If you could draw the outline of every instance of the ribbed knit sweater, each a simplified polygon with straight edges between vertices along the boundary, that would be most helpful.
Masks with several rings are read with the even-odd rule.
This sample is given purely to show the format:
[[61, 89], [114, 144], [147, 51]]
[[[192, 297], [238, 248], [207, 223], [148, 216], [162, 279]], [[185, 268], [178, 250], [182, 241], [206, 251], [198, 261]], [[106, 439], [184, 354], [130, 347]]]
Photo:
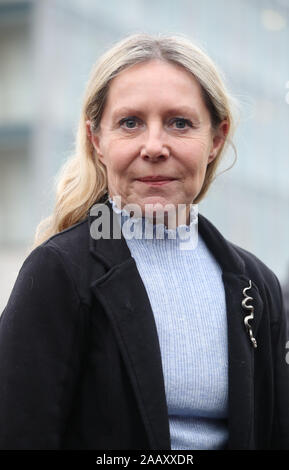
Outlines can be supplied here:
[[[122, 230], [131, 253], [135, 261], [149, 298], [157, 329], [160, 347], [170, 428], [171, 448], [176, 450], [213, 449], [221, 449], [225, 447], [228, 437], [227, 415], [228, 411], [228, 375], [227, 326], [225, 296], [221, 269], [199, 233], [197, 246], [193, 249], [179, 249], [182, 242], [177, 229], [174, 238], [170, 239], [166, 227], [162, 225], [164, 238], [158, 239], [155, 230], [152, 239], [129, 237], [127, 231]], [[122, 228], [129, 217], [127, 213], [118, 209], [114, 202], [110, 199], [114, 210], [118, 215]], [[144, 227], [148, 220], [143, 217], [137, 224], [145, 234]], [[191, 213], [191, 223], [195, 214]]]

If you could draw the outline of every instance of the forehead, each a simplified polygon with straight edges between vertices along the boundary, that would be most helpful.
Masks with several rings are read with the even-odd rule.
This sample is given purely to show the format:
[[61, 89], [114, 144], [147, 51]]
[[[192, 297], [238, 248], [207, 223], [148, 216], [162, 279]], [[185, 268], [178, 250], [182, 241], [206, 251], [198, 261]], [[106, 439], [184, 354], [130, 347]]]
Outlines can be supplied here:
[[124, 70], [116, 77], [111, 82], [109, 88], [105, 107], [107, 112], [112, 112], [116, 109], [127, 105], [128, 103], [147, 108], [158, 107], [170, 107], [178, 105], [183, 106], [190, 104], [198, 107], [200, 111], [204, 111], [205, 106], [202, 97], [201, 88], [198, 82], [192, 74], [179, 65], [159, 60], [153, 60], [134, 65]]

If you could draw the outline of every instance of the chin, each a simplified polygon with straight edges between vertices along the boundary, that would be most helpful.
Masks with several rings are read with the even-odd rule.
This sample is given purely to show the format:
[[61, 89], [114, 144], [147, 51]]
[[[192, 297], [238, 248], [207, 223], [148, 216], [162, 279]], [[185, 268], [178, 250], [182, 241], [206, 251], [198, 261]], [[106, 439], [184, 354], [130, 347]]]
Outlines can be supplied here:
[[165, 205], [170, 204], [176, 205], [176, 203], [174, 200], [161, 196], [150, 196], [143, 198], [140, 200], [140, 204], [144, 207], [148, 204], [156, 205], [164, 207]]

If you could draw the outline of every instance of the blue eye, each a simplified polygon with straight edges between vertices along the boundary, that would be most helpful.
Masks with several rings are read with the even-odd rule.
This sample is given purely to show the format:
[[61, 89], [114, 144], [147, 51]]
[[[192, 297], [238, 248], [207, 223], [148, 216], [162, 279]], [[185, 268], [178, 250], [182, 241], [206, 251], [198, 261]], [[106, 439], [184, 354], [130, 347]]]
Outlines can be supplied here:
[[[139, 119], [137, 117], [133, 116], [129, 116], [129, 117], [121, 119], [119, 122], [120, 127], [124, 125], [125, 130], [126, 129], [134, 129], [136, 128], [138, 123], [139, 123]], [[193, 126], [192, 122], [188, 119], [182, 118], [175, 117], [177, 118], [172, 119], [171, 124], [176, 124], [176, 128], [180, 130], [185, 130], [189, 125], [189, 127], [193, 127]]]
[[125, 118], [120, 121], [120, 125], [124, 124], [125, 122], [126, 126], [125, 127], [129, 129], [133, 129], [135, 126], [137, 119], [136, 117], [127, 117], [129, 118]]
[[192, 124], [190, 120], [183, 118], [176, 118], [172, 121], [175, 123], [180, 123], [181, 125], [182, 126], [177, 126], [178, 129], [185, 129], [185, 127], [186, 125], [192, 127]]

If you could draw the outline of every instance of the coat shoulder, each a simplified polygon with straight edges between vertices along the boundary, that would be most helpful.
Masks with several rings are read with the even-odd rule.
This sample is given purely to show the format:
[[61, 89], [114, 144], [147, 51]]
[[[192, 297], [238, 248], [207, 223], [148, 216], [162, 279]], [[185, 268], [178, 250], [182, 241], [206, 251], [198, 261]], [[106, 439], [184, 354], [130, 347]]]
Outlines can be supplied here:
[[236, 244], [232, 242], [228, 241], [233, 249], [234, 249], [243, 260], [248, 270], [252, 270], [254, 271], [266, 281], [271, 282], [272, 280], [279, 282], [276, 275], [271, 268], [268, 267], [261, 259], [251, 252]]
[[257, 256], [248, 250], [240, 246], [226, 238], [217, 228], [214, 224], [205, 217], [199, 213], [200, 220], [201, 218], [202, 225], [206, 227], [206, 232], [210, 232], [210, 239], [213, 240], [218, 239], [219, 242], [218, 245], [222, 246], [222, 256], [225, 256], [227, 254], [232, 254], [234, 259], [241, 259], [244, 264], [246, 271], [254, 273], [259, 277], [260, 276], [265, 280], [269, 281], [277, 279], [277, 277], [273, 271]]
[[90, 282], [90, 274], [91, 257], [89, 251], [89, 232], [88, 217], [82, 221], [77, 223], [70, 227], [58, 233], [53, 235], [33, 250], [25, 260], [23, 266], [30, 264], [37, 267], [37, 269], [47, 270], [46, 266], [51, 266], [51, 272], [56, 271], [57, 267], [62, 270], [71, 281], [81, 301], [87, 303], [87, 288]]
[[271, 268], [264, 263], [260, 258], [248, 250], [227, 239], [207, 218], [200, 214], [199, 213], [202, 231], [205, 235], [210, 245], [214, 245], [216, 253], [218, 253], [221, 263], [227, 272], [232, 270], [236, 271], [243, 272], [245, 276], [250, 278], [259, 286], [266, 291], [267, 295], [272, 296], [278, 299], [282, 298], [280, 283], [278, 278]]
[[284, 306], [284, 299], [282, 290], [280, 282], [276, 274], [262, 261], [256, 256], [252, 253], [234, 244], [231, 245], [235, 248], [238, 252], [241, 257], [242, 255], [248, 269], [250, 269], [262, 282], [268, 298], [271, 305], [277, 303], [277, 311], [283, 311], [285, 307]]
[[88, 216], [85, 219], [53, 235], [39, 246], [45, 246], [57, 248], [62, 252], [70, 251], [71, 255], [73, 251], [77, 252], [81, 247], [86, 247], [86, 249], [88, 245], [89, 237]]
[[89, 230], [88, 217], [83, 220], [52, 236], [41, 244], [38, 248], [46, 249], [49, 251], [55, 251], [62, 260], [67, 269], [71, 272], [76, 271], [82, 267], [86, 266], [89, 262]]

